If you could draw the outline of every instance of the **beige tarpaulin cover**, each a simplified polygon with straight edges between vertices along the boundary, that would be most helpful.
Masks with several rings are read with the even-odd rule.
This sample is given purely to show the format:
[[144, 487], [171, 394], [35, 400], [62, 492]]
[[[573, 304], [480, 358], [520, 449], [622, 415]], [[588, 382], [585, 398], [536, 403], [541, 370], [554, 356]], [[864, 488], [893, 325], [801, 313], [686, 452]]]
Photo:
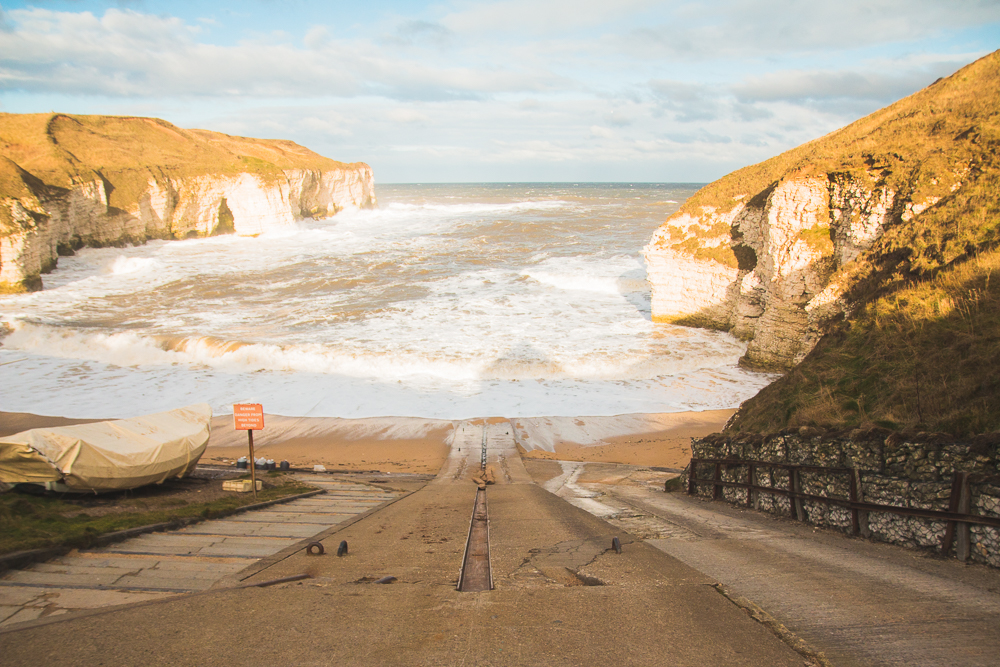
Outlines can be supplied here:
[[76, 491], [105, 491], [133, 488], [151, 483], [159, 483], [171, 477], [182, 477], [193, 469], [208, 444], [212, 414], [211, 406], [203, 403], [162, 413], [129, 419], [50, 428], [39, 428], [0, 438], [0, 481], [9, 484], [59, 482]]

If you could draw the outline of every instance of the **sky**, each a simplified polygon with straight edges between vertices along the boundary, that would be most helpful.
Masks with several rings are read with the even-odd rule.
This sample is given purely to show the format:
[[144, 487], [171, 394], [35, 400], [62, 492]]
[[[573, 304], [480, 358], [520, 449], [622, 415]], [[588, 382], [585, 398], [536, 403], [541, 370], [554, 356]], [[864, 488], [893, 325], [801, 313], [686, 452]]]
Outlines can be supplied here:
[[254, 137], [291, 139], [333, 159], [370, 163], [377, 183], [466, 182], [707, 182], [825, 134], [916, 91], [1000, 47], [1000, 0], [707, 0], [700, 2], [634, 0], [344, 1], [76, 1], [0, 2], [0, 111], [155, 116], [180, 126]]

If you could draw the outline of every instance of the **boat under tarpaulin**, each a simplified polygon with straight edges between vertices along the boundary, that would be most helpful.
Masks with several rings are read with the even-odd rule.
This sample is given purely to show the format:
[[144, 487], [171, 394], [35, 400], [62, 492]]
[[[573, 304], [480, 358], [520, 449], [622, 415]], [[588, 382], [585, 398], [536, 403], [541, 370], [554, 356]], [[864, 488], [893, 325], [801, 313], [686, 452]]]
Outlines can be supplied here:
[[212, 415], [211, 406], [202, 403], [161, 413], [128, 419], [50, 428], [39, 428], [0, 438], [0, 482], [11, 484], [27, 483], [43, 485], [51, 489], [84, 492], [95, 492], [128, 489], [187, 475], [194, 468], [208, 444]]

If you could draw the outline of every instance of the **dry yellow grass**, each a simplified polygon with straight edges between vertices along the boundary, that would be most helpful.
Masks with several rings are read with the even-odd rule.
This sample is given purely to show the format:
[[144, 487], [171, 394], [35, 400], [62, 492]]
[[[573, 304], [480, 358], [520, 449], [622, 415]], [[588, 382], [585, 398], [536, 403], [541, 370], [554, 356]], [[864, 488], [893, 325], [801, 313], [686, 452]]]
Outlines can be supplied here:
[[730, 432], [759, 433], [806, 425], [831, 429], [874, 426], [942, 432], [962, 437], [1000, 430], [1000, 249], [980, 253], [928, 278], [905, 283], [865, 304], [848, 320], [826, 335], [814, 351], [794, 370], [743, 404], [730, 426]]
[[[328, 170], [346, 165], [317, 154], [290, 141], [242, 138], [204, 130], [185, 130], [159, 119], [152, 118], [57, 114], [0, 114], [0, 154], [49, 186], [66, 189], [76, 183], [103, 178], [109, 187], [111, 206], [127, 210], [134, 205], [153, 174], [169, 177], [250, 172], [266, 178], [278, 178], [284, 169], [301, 168]], [[0, 198], [15, 197], [21, 187], [0, 170]]]

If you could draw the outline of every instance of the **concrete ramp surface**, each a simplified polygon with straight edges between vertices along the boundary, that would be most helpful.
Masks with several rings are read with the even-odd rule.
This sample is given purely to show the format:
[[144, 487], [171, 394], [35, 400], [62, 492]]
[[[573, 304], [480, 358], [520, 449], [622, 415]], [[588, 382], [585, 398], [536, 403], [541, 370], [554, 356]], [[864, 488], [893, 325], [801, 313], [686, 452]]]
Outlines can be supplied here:
[[[5, 665], [70, 664], [130, 665], [155, 663], [175, 665], [329, 665], [713, 665], [802, 666], [804, 659], [718, 592], [712, 579], [531, 483], [503, 424], [492, 424], [454, 445], [453, 456], [433, 482], [361, 519], [323, 533], [324, 556], [297, 551], [241, 573], [248, 585], [304, 575], [310, 578], [263, 588], [217, 589], [157, 602], [109, 609], [98, 614], [37, 621], [0, 633], [0, 649]], [[494, 589], [463, 593], [456, 590], [478, 486], [470, 479], [486, 451], [486, 461], [497, 466], [496, 484], [488, 485], [490, 562]], [[334, 555], [341, 540], [351, 545], [346, 556]], [[619, 537], [620, 553], [611, 545]]]
[[98, 549], [74, 551], [62, 557], [6, 573], [0, 579], [0, 627], [75, 611], [160, 599], [179, 594], [207, 590], [224, 578], [234, 575], [263, 558], [271, 556], [335, 525], [395, 498], [402, 494], [371, 485], [338, 481], [327, 475], [299, 474], [298, 478], [325, 491], [321, 494], [234, 515], [223, 519], [209, 520], [170, 532], [150, 533]]

